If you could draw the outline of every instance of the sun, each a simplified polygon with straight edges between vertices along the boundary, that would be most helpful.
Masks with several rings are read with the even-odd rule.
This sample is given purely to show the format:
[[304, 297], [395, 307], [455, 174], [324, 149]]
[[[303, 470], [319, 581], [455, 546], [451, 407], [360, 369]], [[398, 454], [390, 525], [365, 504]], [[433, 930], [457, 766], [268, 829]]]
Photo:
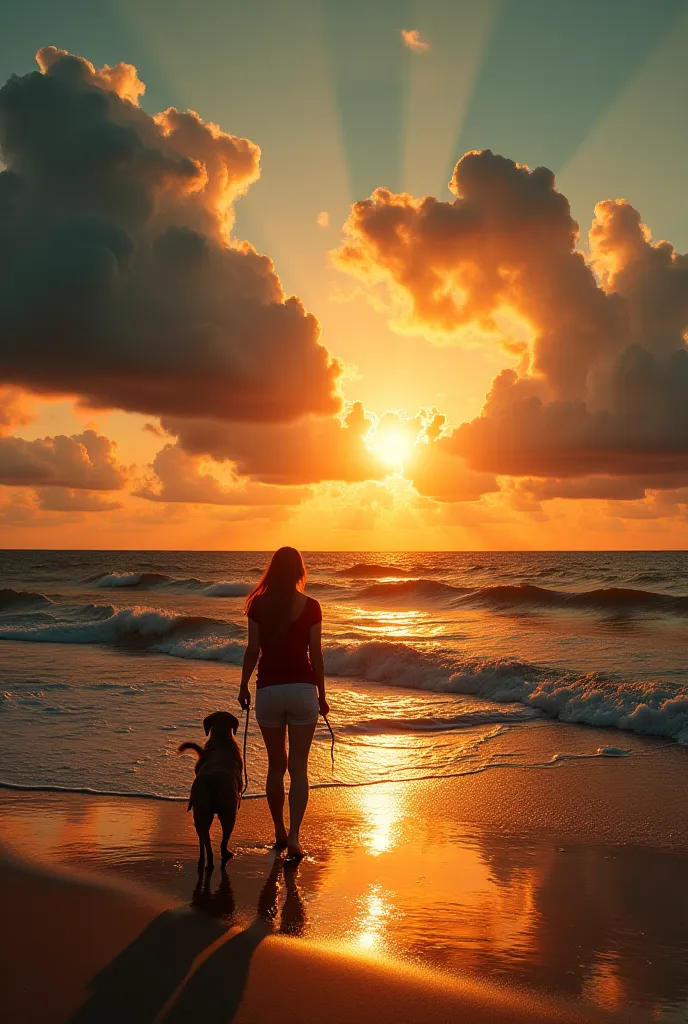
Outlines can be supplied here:
[[401, 473], [405, 464], [409, 459], [412, 453], [413, 441], [406, 432], [400, 429], [391, 428], [379, 430], [373, 438], [370, 446], [384, 464]]

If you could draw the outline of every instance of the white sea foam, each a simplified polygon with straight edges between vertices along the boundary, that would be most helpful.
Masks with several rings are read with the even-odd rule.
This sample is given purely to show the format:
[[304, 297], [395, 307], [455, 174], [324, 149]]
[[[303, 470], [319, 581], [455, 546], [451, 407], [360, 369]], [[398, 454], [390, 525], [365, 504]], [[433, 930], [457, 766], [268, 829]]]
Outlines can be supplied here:
[[140, 584], [142, 575], [141, 573], [112, 573], [104, 576], [96, 582], [96, 587], [101, 588], [111, 588], [132, 587]]
[[177, 615], [158, 610], [143, 609], [137, 607], [118, 610], [110, 609], [108, 617], [84, 623], [75, 624], [63, 621], [48, 625], [17, 627], [10, 625], [0, 626], [0, 639], [27, 642], [77, 644], [104, 644], [131, 639], [151, 640], [186, 631], [199, 631], [224, 624], [211, 619], [193, 616]]
[[[513, 660], [485, 659], [459, 660], [458, 651], [421, 649], [405, 644], [381, 640], [354, 644], [328, 643], [325, 650], [326, 669], [331, 675], [406, 688], [475, 696], [499, 704], [517, 704], [561, 721], [662, 736], [688, 746], [688, 686], [669, 683], [613, 679], [597, 673], [577, 674]], [[22, 626], [10, 623], [0, 627], [0, 639], [30, 642], [77, 644], [132, 644], [177, 658], [239, 665], [245, 648], [232, 637], [232, 627], [220, 619], [183, 615], [135, 607], [130, 609], [94, 609], [94, 620]]]
[[380, 641], [330, 649], [326, 655], [327, 671], [334, 675], [349, 676], [398, 686], [477, 696], [498, 703], [515, 703], [544, 712], [547, 716], [566, 722], [621, 729], [643, 734], [663, 736], [688, 746], [688, 687], [663, 683], [613, 680], [596, 674], [580, 675], [555, 671], [525, 663], [505, 660], [474, 660], [458, 665], [399, 643], [388, 643]]
[[185, 639], [161, 641], [155, 644], [153, 648], [156, 652], [183, 659], [205, 661], [216, 661], [234, 665], [241, 665], [245, 649], [244, 645], [233, 641], [226, 641], [213, 637], [198, 639]]

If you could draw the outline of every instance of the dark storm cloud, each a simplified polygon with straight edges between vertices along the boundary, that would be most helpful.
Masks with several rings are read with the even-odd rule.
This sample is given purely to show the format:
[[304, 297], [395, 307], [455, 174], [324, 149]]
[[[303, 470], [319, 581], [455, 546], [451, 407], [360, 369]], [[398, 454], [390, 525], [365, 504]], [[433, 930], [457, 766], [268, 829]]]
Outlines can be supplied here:
[[210, 415], [219, 420], [284, 421], [309, 412], [332, 414], [340, 407], [335, 390], [339, 367], [319, 342], [320, 326], [296, 297], [286, 298], [271, 262], [246, 243], [229, 242], [234, 202], [259, 175], [259, 148], [248, 140], [229, 135], [190, 112], [168, 111], [150, 118], [136, 103], [143, 89], [132, 66], [122, 65], [97, 71], [88, 62], [48, 46], [37, 54], [41, 71], [10, 79], [0, 91], [0, 154], [7, 168], [0, 173], [0, 380], [45, 393], [73, 394], [86, 404], [174, 416]]
[[590, 236], [590, 260], [577, 250], [578, 228], [565, 197], [555, 190], [553, 173], [542, 167], [532, 170], [486, 151], [467, 154], [456, 166], [451, 184], [457, 200], [446, 202], [377, 190], [368, 200], [355, 204], [345, 228], [346, 239], [336, 256], [339, 266], [371, 284], [386, 282], [394, 296], [407, 302], [407, 319], [413, 327], [448, 334], [469, 325], [500, 341], [503, 332], [498, 318], [508, 311], [530, 327], [532, 342], [519, 370], [504, 370], [495, 380], [479, 418], [458, 428], [444, 444], [478, 472], [523, 476], [566, 478], [596, 475], [664, 477], [667, 487], [688, 479], [688, 259], [666, 242], [653, 243], [636, 210], [621, 199], [599, 203]]

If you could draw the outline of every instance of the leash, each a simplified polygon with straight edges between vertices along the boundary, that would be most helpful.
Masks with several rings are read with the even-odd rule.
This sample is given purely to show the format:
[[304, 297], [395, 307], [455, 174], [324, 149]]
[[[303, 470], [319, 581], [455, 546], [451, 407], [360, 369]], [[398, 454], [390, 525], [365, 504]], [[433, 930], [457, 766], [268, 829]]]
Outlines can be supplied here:
[[246, 755], [247, 749], [247, 741], [250, 713], [250, 700], [245, 710], [245, 722], [243, 742], [243, 756], [244, 778], [244, 785], [241, 793], [241, 797], [246, 792], [249, 782], [247, 768], [247, 759]]
[[333, 730], [328, 719], [327, 715], [323, 715], [323, 717], [331, 736], [331, 753], [332, 769], [334, 772], [335, 761], [334, 752], [335, 742], [335, 738]]

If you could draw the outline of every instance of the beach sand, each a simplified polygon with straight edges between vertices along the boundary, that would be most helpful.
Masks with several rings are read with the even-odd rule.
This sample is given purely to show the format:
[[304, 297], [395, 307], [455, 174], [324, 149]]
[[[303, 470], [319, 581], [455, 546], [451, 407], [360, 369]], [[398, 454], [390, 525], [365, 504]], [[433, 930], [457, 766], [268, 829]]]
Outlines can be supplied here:
[[[1, 879], [5, 934], [13, 937], [3, 958], [3, 1021], [87, 1021], [219, 1020], [250, 1021], [546, 1021], [622, 1019], [684, 1023], [688, 1018], [688, 751], [676, 746], [624, 735], [629, 757], [560, 761], [550, 769], [505, 768], [456, 779], [313, 791], [305, 834], [310, 856], [293, 871], [269, 851], [269, 821], [264, 799], [244, 800], [232, 845], [236, 855], [225, 878], [217, 868], [206, 886], [197, 882], [195, 832], [182, 802], [7, 790], [0, 791], [0, 830], [13, 856], [31, 859], [30, 868], [10, 859], [3, 865]], [[555, 728], [560, 753], [576, 746], [575, 732], [543, 724], [523, 731], [523, 745], [540, 761]], [[50, 874], [57, 869], [77, 872], [78, 878]]]

